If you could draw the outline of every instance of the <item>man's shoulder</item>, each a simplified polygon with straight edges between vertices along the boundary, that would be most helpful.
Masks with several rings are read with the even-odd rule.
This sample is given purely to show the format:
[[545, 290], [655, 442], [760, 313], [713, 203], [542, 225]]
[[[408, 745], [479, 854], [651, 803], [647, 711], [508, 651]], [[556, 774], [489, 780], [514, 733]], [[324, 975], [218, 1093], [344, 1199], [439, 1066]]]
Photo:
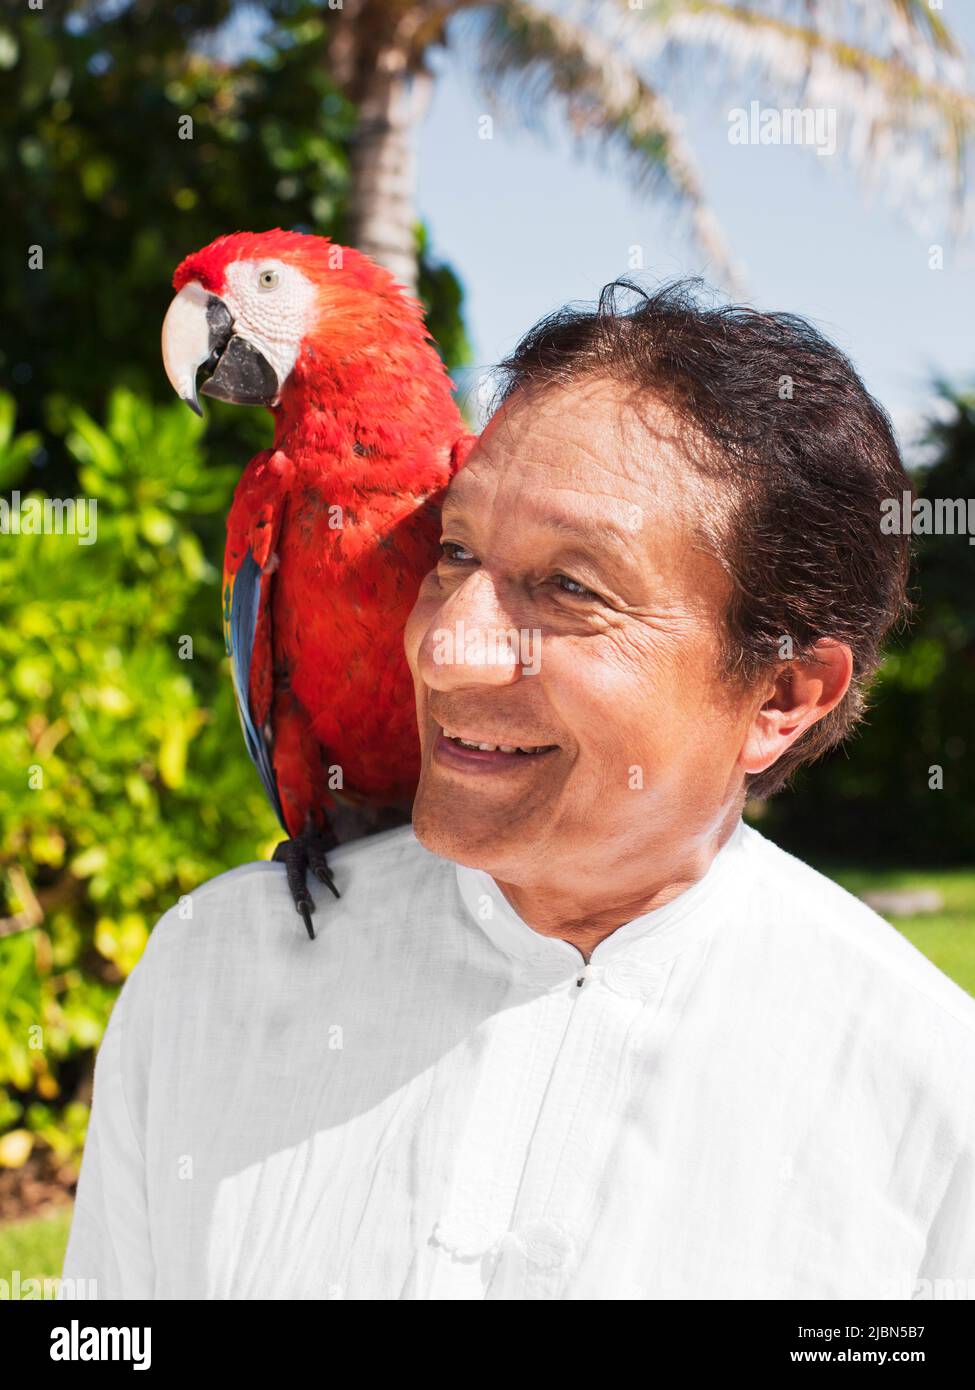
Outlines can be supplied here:
[[315, 904], [316, 941], [310, 941], [288, 890], [285, 866], [269, 861], [248, 863], [219, 874], [183, 896], [157, 921], [140, 964], [145, 975], [151, 969], [197, 968], [201, 959], [249, 956], [255, 963], [318, 947], [320, 956], [330, 954], [330, 943], [352, 930], [362, 937], [373, 926], [381, 926], [395, 905], [404, 905], [426, 892], [442, 891], [454, 866], [427, 851], [417, 840], [410, 825], [351, 841], [328, 853], [329, 864], [340, 896], [337, 900], [309, 871], [307, 882]]
[[776, 931], [809, 945], [821, 958], [825, 953], [834, 967], [862, 981], [872, 994], [886, 995], [894, 1009], [900, 999], [931, 1020], [941, 1019], [958, 1029], [957, 1036], [966, 1038], [975, 1057], [975, 1000], [928, 959], [897, 928], [851, 892], [749, 826], [747, 840], [752, 868], [749, 877], [750, 889], [763, 908], [762, 917], [775, 922]]

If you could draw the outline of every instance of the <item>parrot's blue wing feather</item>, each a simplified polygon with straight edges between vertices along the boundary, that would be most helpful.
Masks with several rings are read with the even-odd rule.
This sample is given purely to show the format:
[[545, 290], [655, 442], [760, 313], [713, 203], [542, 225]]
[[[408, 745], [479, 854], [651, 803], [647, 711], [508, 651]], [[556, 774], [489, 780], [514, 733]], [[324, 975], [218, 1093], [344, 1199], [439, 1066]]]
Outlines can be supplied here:
[[227, 651], [231, 659], [231, 668], [237, 705], [247, 749], [258, 770], [268, 798], [286, 834], [288, 833], [272, 763], [270, 746], [262, 730], [257, 727], [251, 714], [249, 697], [251, 669], [260, 608], [262, 571], [249, 550], [234, 575], [225, 577], [224, 602], [224, 632]]

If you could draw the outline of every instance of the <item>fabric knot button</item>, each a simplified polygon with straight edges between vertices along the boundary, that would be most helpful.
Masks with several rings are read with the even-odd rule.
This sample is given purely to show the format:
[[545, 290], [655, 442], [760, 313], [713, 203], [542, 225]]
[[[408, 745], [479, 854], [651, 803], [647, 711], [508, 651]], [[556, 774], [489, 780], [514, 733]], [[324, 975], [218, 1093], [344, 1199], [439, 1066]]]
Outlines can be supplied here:
[[492, 1233], [483, 1225], [469, 1218], [465, 1220], [455, 1219], [439, 1220], [435, 1225], [432, 1234], [432, 1241], [454, 1256], [465, 1258], [469, 1258], [479, 1255], [492, 1244]]
[[560, 1225], [548, 1220], [537, 1220], [520, 1227], [515, 1234], [529, 1264], [537, 1269], [550, 1270], [559, 1268], [569, 1259], [573, 1245], [572, 1238]]
[[603, 978], [606, 985], [616, 993], [630, 997], [644, 997], [654, 992], [659, 986], [663, 973], [660, 966], [636, 959], [623, 957], [611, 961], [606, 965]]

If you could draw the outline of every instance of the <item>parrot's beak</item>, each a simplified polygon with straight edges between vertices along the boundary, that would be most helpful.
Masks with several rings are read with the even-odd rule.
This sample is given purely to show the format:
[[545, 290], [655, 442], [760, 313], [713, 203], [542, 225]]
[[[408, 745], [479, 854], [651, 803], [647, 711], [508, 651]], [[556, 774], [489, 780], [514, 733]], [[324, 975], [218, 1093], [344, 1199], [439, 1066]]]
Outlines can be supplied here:
[[202, 415], [197, 392], [197, 377], [201, 369], [211, 374], [199, 389], [203, 394], [232, 403], [272, 406], [278, 398], [279, 385], [275, 371], [256, 345], [235, 333], [233, 317], [223, 300], [207, 291], [197, 281], [190, 281], [179, 291], [169, 307], [162, 327], [162, 355], [167, 376], [175, 391], [198, 415]]

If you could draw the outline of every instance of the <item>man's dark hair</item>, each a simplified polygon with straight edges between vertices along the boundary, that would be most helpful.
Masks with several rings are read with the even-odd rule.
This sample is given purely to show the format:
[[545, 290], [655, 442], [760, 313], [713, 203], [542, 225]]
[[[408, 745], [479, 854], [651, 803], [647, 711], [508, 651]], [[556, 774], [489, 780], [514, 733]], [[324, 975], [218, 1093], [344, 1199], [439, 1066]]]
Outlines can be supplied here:
[[649, 291], [624, 278], [604, 287], [596, 307], [567, 307], [537, 323], [499, 366], [498, 406], [519, 391], [569, 386], [587, 377], [613, 378], [663, 402], [690, 431], [686, 452], [698, 476], [718, 484], [718, 508], [702, 507], [700, 529], [731, 579], [733, 592], [726, 617], [724, 675], [748, 686], [763, 674], [783, 668], [783, 638], [791, 639], [793, 658], [812, 659], [815, 641], [828, 636], [849, 644], [854, 656], [850, 689], [836, 708], [806, 731], [771, 767], [746, 779], [748, 795], [764, 798], [781, 789], [798, 767], [820, 756], [846, 736], [865, 711], [867, 685], [880, 663], [882, 639], [894, 623], [906, 619], [910, 537], [880, 532], [881, 502], [911, 489], [886, 411], [869, 393], [846, 356], [800, 316], [760, 312], [743, 305], [703, 307], [696, 296], [701, 280], [684, 280]]

